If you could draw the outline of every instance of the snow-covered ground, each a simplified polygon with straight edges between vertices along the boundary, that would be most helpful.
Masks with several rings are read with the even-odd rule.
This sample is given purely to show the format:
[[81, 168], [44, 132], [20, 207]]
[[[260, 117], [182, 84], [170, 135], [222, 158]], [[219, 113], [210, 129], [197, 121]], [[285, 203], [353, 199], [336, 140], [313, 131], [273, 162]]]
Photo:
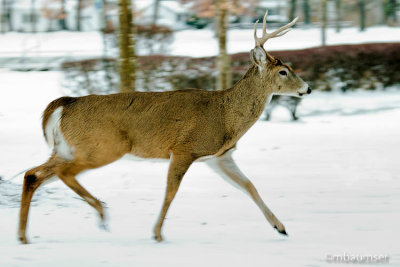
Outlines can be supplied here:
[[290, 117], [285, 109], [276, 109], [272, 122], [259, 121], [241, 140], [234, 155], [242, 169], [252, 180], [266, 203], [286, 226], [289, 236], [281, 236], [270, 227], [259, 210], [246, 195], [227, 184], [202, 163], [195, 163], [187, 174], [170, 210], [164, 229], [165, 242], [159, 244], [151, 239], [153, 226], [161, 206], [165, 188], [168, 163], [138, 162], [124, 159], [105, 167], [82, 174], [79, 179], [85, 187], [108, 205], [110, 232], [101, 231], [97, 226], [97, 214], [62, 183], [56, 182], [40, 189], [35, 196], [31, 213], [28, 232], [32, 244], [24, 246], [18, 243], [16, 235], [22, 174], [9, 181], [16, 173], [43, 162], [49, 153], [41, 133], [40, 122], [41, 113], [49, 101], [61, 95], [59, 72], [0, 72], [1, 95], [0, 102], [0, 174], [3, 178], [0, 183], [0, 266], [271, 266], [327, 266], [327, 255], [388, 255], [390, 266], [400, 266], [399, 240], [400, 236], [400, 167], [399, 163], [400, 139], [400, 92], [395, 90], [386, 92], [360, 92], [345, 94], [314, 93], [306, 97], [299, 108], [300, 121], [295, 123], [286, 121]]
[[98, 32], [80, 32], [58, 31], [60, 32], [36, 33], [21, 33], [11, 32], [0, 35], [0, 57], [28, 57], [61, 56], [67, 57], [70, 56], [93, 56], [93, 57], [101, 55], [103, 47], [102, 38], [101, 34]]
[[[38, 33], [34, 34], [24, 33], [9, 33], [0, 35], [0, 58], [5, 58], [20, 57], [24, 58], [51, 57], [90, 57], [101, 56], [103, 51], [103, 45], [102, 38], [99, 32], [52, 32], [50, 33]], [[212, 30], [208, 29], [202, 30], [185, 30], [174, 33], [174, 40], [170, 46], [170, 50], [165, 51], [167, 54], [198, 57], [213, 56], [217, 54], [218, 50], [215, 34]], [[327, 29], [327, 45], [344, 44], [369, 43], [374, 42], [400, 42], [400, 27], [372, 27], [361, 33], [358, 28], [344, 28], [340, 33], [336, 33], [334, 29]], [[282, 38], [269, 40], [266, 46], [269, 51], [280, 50], [299, 49], [313, 47], [321, 45], [321, 33], [319, 28], [296, 28]], [[228, 53], [248, 52], [254, 45], [253, 29], [231, 29], [228, 33]], [[139, 49], [139, 54], [143, 53]]]

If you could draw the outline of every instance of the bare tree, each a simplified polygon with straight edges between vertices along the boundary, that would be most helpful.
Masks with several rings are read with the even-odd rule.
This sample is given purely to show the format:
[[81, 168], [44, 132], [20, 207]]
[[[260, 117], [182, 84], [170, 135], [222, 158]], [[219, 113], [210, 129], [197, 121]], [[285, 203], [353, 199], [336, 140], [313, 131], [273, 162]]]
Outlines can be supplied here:
[[[32, 12], [32, 16], [31, 20], [34, 19], [38, 20], [38, 17], [41, 16], [47, 19], [48, 21], [48, 30], [57, 30], [61, 28], [63, 30], [67, 30], [67, 27], [65, 19], [66, 17], [66, 12], [65, 8], [66, 4], [66, 0], [42, 0], [44, 1], [40, 1], [40, 10], [39, 8], [40, 13], [39, 14], [36, 10], [36, 18], [34, 18], [33, 14], [33, 10]], [[35, 0], [30, 0], [33, 1], [37, 1]]]
[[103, 43], [103, 56], [102, 61], [103, 69], [105, 74], [105, 78], [107, 85], [108, 88], [113, 88], [113, 78], [111, 73], [113, 72], [113, 66], [110, 61], [108, 57], [108, 40], [112, 38], [113, 41], [115, 41], [115, 28], [113, 25], [112, 21], [108, 19], [107, 12], [108, 7], [107, 2], [107, 0], [102, 0], [102, 8], [101, 12], [102, 20], [101, 30]]
[[83, 7], [83, 0], [77, 0], [76, 13], [76, 29], [77, 31], [81, 31], [81, 11]]
[[36, 24], [37, 18], [35, 8], [35, 2], [36, 2], [35, 0], [31, 0], [30, 3], [30, 18], [31, 28], [31, 32], [34, 33], [36, 32]]
[[8, 26], [8, 31], [12, 31], [14, 30], [13, 25], [12, 18], [13, 8], [13, 4], [11, 0], [8, 0], [7, 3], [6, 14], [6, 18]]
[[321, 0], [321, 13], [322, 11], [321, 18], [321, 45], [324, 46], [326, 45], [326, 33], [327, 15], [327, 0]]
[[120, 57], [120, 81], [121, 79], [120, 90], [122, 92], [129, 92], [135, 90], [135, 70], [136, 72], [135, 63], [134, 36], [133, 14], [131, 0], [119, 0], [119, 35]]
[[360, 22], [359, 20], [360, 27], [360, 31], [364, 31], [366, 26], [366, 16], [365, 1], [363, 0], [358, 0], [359, 16]]
[[156, 24], [158, 16], [160, 3], [160, 0], [155, 0], [154, 3], [154, 9], [153, 13], [152, 24]]
[[12, 31], [13, 29], [12, 20], [11, 20], [13, 8], [12, 10], [12, 1], [10, 0], [1, 0], [0, 17], [0, 31], [1, 33], [5, 33], [7, 31]]
[[297, 0], [291, 0], [290, 3], [290, 9], [289, 20], [291, 21], [295, 18], [296, 14], [297, 4]]
[[336, 12], [335, 21], [335, 26], [336, 32], [340, 32], [341, 28], [341, 0], [335, 0], [335, 14]]
[[6, 31], [5, 20], [6, 22], [6, 14], [7, 4], [6, 0], [1, 0], [0, 19], [0, 31], [1, 33], [5, 33]]
[[227, 33], [228, 16], [229, 16], [228, 4], [226, 0], [217, 0], [217, 11], [218, 17], [217, 15], [218, 20], [217, 29], [218, 38], [219, 54], [217, 58], [218, 75], [217, 80], [217, 87], [216, 85], [217, 90], [221, 90], [226, 89], [230, 87], [232, 82], [231, 76], [230, 65], [230, 59], [227, 53], [226, 43], [227, 43], [226, 37]]
[[227, 53], [226, 44], [227, 40], [226, 40], [228, 24], [229, 14], [249, 14], [254, 15], [254, 9], [259, 1], [260, 0], [249, 0], [245, 1], [231, 0], [180, 0], [184, 3], [192, 3], [191, 10], [199, 17], [209, 17], [207, 18], [216, 17], [216, 31], [218, 38], [219, 54], [217, 58], [217, 63], [218, 73], [216, 85], [217, 90], [220, 90], [228, 88], [232, 85], [232, 78], [230, 62], [230, 57]]
[[309, 0], [303, 0], [303, 5], [304, 19], [304, 23], [308, 25], [309, 24], [311, 23], [310, 13], [310, 9]]
[[59, 24], [62, 30], [66, 30], [68, 29], [66, 23], [66, 10], [65, 8], [66, 4], [66, 0], [61, 0], [61, 9], [59, 19]]
[[389, 10], [388, 8], [389, 13], [389, 17], [394, 23], [398, 23], [396, 22], [398, 21], [396, 12], [397, 8], [397, 1], [395, 0], [389, 0]]

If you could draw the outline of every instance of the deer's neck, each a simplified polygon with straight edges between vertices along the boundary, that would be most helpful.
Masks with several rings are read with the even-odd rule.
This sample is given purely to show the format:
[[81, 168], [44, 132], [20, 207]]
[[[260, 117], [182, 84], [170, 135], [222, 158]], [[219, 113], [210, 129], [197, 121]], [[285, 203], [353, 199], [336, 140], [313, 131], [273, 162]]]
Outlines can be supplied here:
[[241, 131], [241, 127], [245, 131], [255, 123], [261, 115], [265, 107], [268, 97], [272, 95], [273, 89], [273, 85], [271, 81], [262, 78], [257, 67], [256, 66], [252, 66], [243, 77], [240, 81], [238, 81], [231, 89], [226, 90], [225, 99], [227, 102], [227, 112], [228, 119], [232, 120], [234, 128]]

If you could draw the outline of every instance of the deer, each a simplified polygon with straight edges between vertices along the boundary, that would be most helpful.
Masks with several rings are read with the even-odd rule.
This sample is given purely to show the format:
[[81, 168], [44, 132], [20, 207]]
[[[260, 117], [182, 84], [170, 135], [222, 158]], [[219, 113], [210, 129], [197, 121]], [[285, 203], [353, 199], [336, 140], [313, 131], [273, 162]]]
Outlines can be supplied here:
[[31, 200], [36, 190], [52, 178], [59, 179], [97, 211], [101, 223], [105, 224], [105, 216], [103, 204], [86, 190], [75, 177], [82, 172], [112, 163], [127, 154], [146, 159], [160, 159], [169, 160], [169, 165], [165, 195], [159, 215], [153, 230], [155, 240], [159, 242], [163, 241], [162, 229], [166, 215], [186, 172], [194, 162], [203, 161], [234, 185], [248, 194], [261, 211], [270, 225], [283, 235], [287, 234], [284, 226], [263, 201], [252, 182], [243, 174], [233, 159], [232, 154], [239, 139], [256, 123], [263, 111], [265, 106], [274, 94], [301, 96], [312, 93], [310, 88], [288, 65], [268, 54], [263, 46], [267, 40], [286, 34], [296, 22], [297, 18], [271, 33], [266, 32], [268, 10], [264, 15], [262, 38], [257, 36], [257, 21], [254, 26], [255, 47], [250, 52], [251, 66], [244, 75], [232, 88], [216, 91], [210, 91], [198, 89], [158, 92], [133, 92], [104, 95], [90, 95], [79, 97], [61, 97], [51, 102], [44, 111], [42, 119], [42, 128], [45, 139], [52, 150], [51, 157], [44, 163], [25, 172], [23, 183], [19, 219], [18, 237], [21, 243], [27, 244], [26, 230]]
[[275, 95], [273, 97], [265, 109], [265, 120], [270, 120], [272, 112], [273, 111], [275, 107], [279, 106], [279, 105], [287, 108], [290, 113], [292, 122], [293, 121], [297, 121], [299, 119], [297, 115], [296, 114], [298, 105], [300, 104], [301, 100], [301, 98], [295, 96]]

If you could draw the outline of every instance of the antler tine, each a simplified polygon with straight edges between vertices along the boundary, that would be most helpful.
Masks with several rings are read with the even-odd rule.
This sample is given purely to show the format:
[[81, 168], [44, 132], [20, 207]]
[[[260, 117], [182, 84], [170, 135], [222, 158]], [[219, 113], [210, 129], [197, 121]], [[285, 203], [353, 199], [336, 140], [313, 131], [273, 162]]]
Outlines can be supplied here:
[[271, 36], [268, 38], [272, 38], [281, 36], [285, 34], [290, 31], [292, 26], [297, 22], [298, 18], [297, 16], [296, 18], [291, 21], [291, 22], [284, 26], [276, 30], [270, 34], [267, 35]]
[[266, 32], [267, 24], [266, 20], [268, 13], [268, 9], [267, 9], [263, 19], [263, 36]]
[[257, 27], [259, 20], [257, 20], [254, 26], [254, 31], [255, 45], [257, 46], [261, 46], [264, 44], [262, 43], [261, 45], [262, 38], [263, 38], [265, 33], [266, 33], [266, 20], [268, 13], [268, 9], [267, 9], [263, 19], [263, 37], [261, 38], [258, 38], [257, 35], [256, 30], [257, 32]]
[[254, 32], [255, 44], [256, 46], [260, 46], [262, 47], [268, 39], [277, 37], [281, 36], [285, 34], [291, 30], [290, 28], [297, 22], [298, 18], [299, 17], [297, 17], [291, 21], [291, 22], [284, 26], [278, 29], [271, 33], [267, 33], [266, 30], [267, 25], [266, 20], [268, 14], [268, 10], [266, 10], [263, 21], [263, 33], [261, 38], [258, 38], [256, 33], [257, 25], [259, 21], [257, 20], [254, 26]]
[[257, 36], [257, 27], [259, 20], [257, 20], [254, 25], [254, 32], [255, 46], [260, 46], [259, 39]]

